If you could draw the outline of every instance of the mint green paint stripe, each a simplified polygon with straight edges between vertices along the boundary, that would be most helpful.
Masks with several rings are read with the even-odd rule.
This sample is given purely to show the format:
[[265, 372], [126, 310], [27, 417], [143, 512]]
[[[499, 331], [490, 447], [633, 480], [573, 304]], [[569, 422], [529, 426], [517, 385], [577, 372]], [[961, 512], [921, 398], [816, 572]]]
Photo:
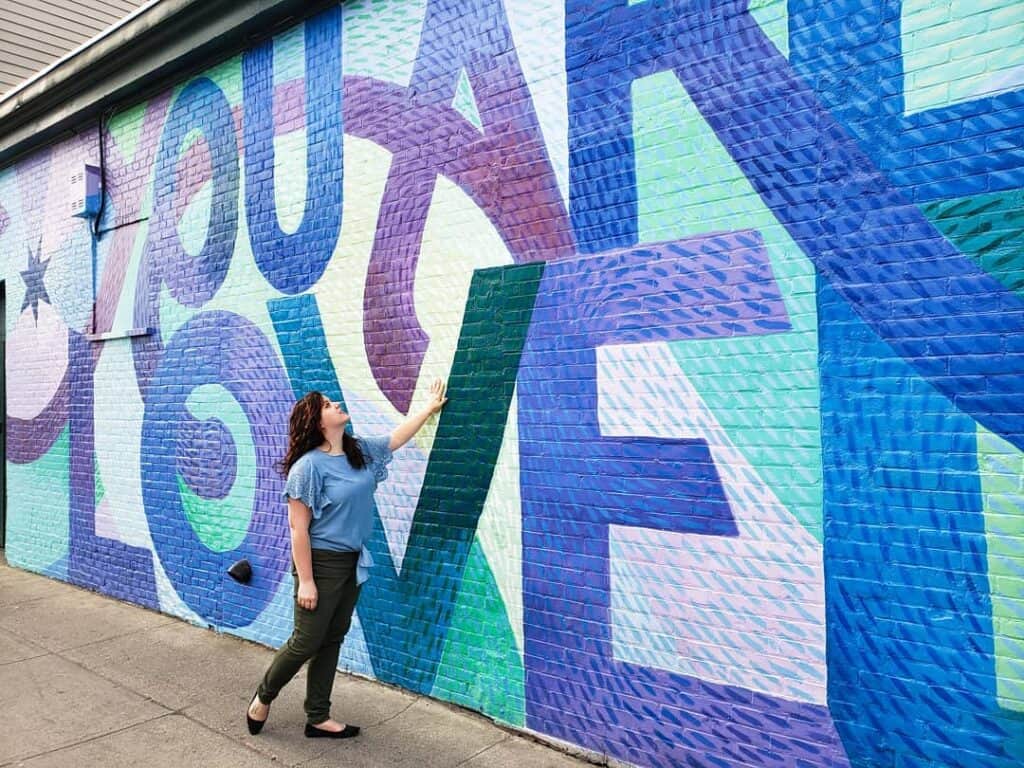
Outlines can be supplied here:
[[305, 77], [305, 24], [300, 24], [285, 32], [273, 38], [273, 81], [275, 86]]
[[343, 5], [343, 69], [345, 74], [372, 77], [407, 86], [410, 81], [419, 45], [427, 0], [350, 0]]
[[988, 569], [992, 606], [998, 701], [1003, 708], [1024, 711], [1024, 603], [1021, 599], [1024, 590], [1024, 453], [979, 425], [978, 430], [978, 462], [986, 529]]
[[144, 102], [136, 106], [122, 111], [111, 118], [107, 128], [118, 147], [125, 161], [129, 161], [133, 159], [136, 151], [148, 102]]
[[664, 72], [633, 82], [633, 98], [640, 236], [646, 242], [676, 239], [715, 231], [754, 229], [762, 234], [793, 328], [791, 332], [764, 336], [678, 342], [669, 345], [681, 367], [733, 442], [790, 512], [819, 542], [822, 538], [821, 519], [822, 478], [814, 268], [765, 205], [702, 117], [673, 73]]
[[66, 426], [50, 449], [36, 461], [26, 464], [7, 463], [7, 521], [6, 556], [11, 565], [31, 570], [42, 571], [68, 553], [69, 537], [69, 432]]
[[967, 197], [930, 203], [922, 206], [922, 211], [943, 235], [962, 252], [975, 260], [979, 266], [1008, 288], [1024, 295], [1024, 190], [1014, 190], [1009, 192]]
[[499, 721], [520, 727], [525, 725], [525, 707], [524, 668], [500, 593], [478, 538], [470, 551], [431, 696], [481, 711]]
[[1021, 30], [1024, 26], [1024, 6], [1017, 0], [902, 0], [900, 27], [904, 78], [905, 113], [912, 113], [1018, 89], [1024, 84], [1024, 48], [1021, 44]]
[[482, 121], [466, 70], [464, 68], [460, 73], [459, 79], [453, 99], [452, 107], [458, 111], [479, 130], [483, 131]]
[[771, 41], [785, 57], [789, 58], [788, 9], [788, 0], [750, 0], [748, 7], [751, 15]]
[[94, 471], [95, 503], [96, 507], [98, 507], [102, 501], [105, 495], [105, 488], [102, 481], [102, 477], [99, 470], [98, 464], [97, 464]]

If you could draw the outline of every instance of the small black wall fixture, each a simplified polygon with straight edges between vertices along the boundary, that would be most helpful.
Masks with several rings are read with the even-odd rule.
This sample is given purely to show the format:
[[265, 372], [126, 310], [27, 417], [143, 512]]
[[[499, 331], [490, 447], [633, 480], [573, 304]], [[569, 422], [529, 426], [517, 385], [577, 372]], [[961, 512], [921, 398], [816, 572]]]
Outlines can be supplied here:
[[247, 559], [241, 559], [230, 566], [227, 573], [239, 583], [246, 584], [250, 582], [252, 575], [252, 567]]

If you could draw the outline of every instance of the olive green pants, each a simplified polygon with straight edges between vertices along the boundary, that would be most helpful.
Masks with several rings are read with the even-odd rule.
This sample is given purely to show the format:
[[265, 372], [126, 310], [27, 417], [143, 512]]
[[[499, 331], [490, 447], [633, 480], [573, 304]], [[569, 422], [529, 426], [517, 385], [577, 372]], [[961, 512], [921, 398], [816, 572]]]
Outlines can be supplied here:
[[[307, 692], [304, 706], [308, 723], [316, 725], [330, 718], [330, 698], [342, 642], [349, 628], [360, 590], [355, 576], [359, 552], [341, 552], [313, 549], [312, 566], [318, 597], [316, 608], [310, 612], [294, 603], [294, 630], [287, 642], [278, 650], [256, 693], [265, 705], [272, 702], [305, 662], [310, 661], [307, 673]], [[293, 567], [294, 588], [293, 597], [297, 597], [298, 579]]]

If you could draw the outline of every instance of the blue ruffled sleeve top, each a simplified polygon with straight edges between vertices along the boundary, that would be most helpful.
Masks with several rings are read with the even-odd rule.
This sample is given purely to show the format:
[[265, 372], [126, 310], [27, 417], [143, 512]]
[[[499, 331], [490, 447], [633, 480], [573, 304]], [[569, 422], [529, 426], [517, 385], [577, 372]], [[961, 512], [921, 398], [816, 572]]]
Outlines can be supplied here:
[[361, 584], [367, 579], [373, 562], [366, 545], [373, 530], [374, 493], [378, 484], [386, 479], [392, 455], [389, 445], [390, 436], [357, 438], [367, 462], [365, 469], [354, 469], [344, 454], [335, 456], [316, 448], [307, 452], [289, 470], [283, 496], [300, 500], [310, 508], [312, 515], [309, 532], [311, 548], [338, 551], [359, 551], [360, 555], [356, 580]]

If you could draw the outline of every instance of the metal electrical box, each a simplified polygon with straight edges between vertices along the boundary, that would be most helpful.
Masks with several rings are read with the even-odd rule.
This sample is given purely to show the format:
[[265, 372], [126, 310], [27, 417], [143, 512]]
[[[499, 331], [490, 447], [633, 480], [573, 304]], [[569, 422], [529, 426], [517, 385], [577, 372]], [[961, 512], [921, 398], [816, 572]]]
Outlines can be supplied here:
[[99, 213], [102, 193], [101, 184], [101, 176], [99, 167], [86, 164], [72, 174], [71, 179], [70, 210], [71, 216], [86, 218], [93, 218]]

